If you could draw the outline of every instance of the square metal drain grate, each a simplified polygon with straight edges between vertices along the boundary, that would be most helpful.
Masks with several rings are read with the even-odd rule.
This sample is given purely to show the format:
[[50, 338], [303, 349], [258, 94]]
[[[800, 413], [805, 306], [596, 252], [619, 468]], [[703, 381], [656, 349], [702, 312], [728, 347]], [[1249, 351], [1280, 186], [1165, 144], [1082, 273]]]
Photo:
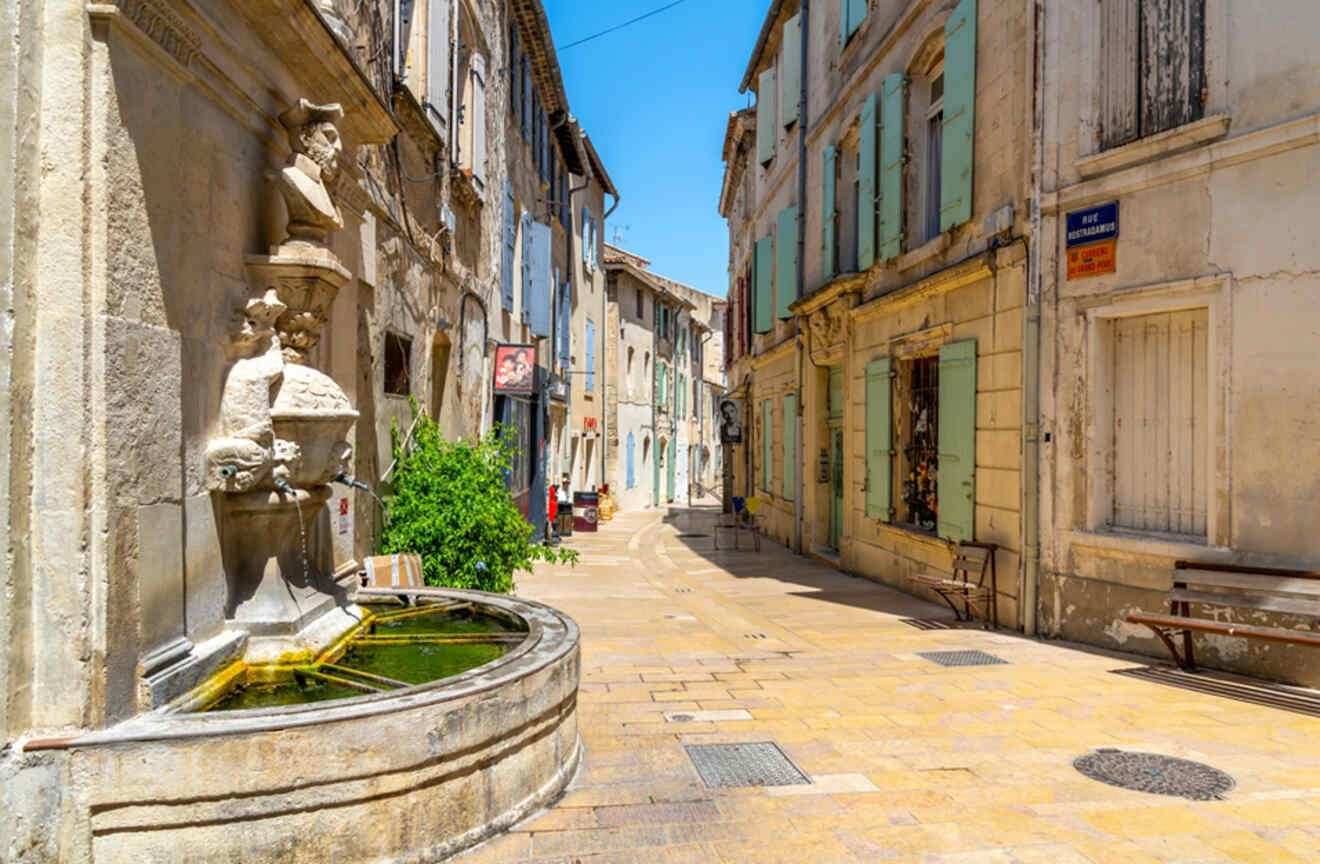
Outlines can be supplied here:
[[702, 779], [708, 787], [728, 787], [809, 785], [812, 781], [796, 767], [775, 742], [751, 742], [753, 743], [683, 745]]
[[1007, 661], [980, 650], [955, 650], [951, 651], [918, 652], [918, 656], [946, 667], [990, 665], [1007, 665]]

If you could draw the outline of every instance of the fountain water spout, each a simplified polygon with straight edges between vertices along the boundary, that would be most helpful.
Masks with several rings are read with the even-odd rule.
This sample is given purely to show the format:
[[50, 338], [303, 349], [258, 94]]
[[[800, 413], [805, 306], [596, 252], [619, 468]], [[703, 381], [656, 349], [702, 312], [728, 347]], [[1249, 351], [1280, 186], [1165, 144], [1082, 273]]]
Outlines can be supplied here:
[[296, 497], [296, 493], [294, 489], [285, 477], [276, 477], [273, 482], [277, 490], [284, 494]]
[[333, 478], [334, 481], [358, 490], [374, 494], [373, 490], [366, 484], [342, 473]]

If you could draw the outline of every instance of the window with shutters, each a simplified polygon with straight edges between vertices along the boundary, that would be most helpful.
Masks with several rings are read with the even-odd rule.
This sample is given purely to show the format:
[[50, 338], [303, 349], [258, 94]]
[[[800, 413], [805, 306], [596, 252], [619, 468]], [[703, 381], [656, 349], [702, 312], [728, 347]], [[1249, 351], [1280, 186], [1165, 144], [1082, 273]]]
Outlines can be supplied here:
[[860, 191], [858, 148], [857, 136], [850, 133], [840, 144], [836, 166], [836, 190], [837, 272], [843, 274], [858, 272], [858, 202]]
[[1105, 324], [1109, 351], [1103, 374], [1107, 374], [1111, 403], [1105, 413], [1112, 450], [1112, 501], [1109, 527], [1205, 539], [1207, 532], [1209, 468], [1208, 308], [1186, 310], [1114, 319]]
[[801, 94], [801, 14], [796, 14], [785, 22], [782, 30], [779, 81], [780, 121], [784, 127], [789, 127], [798, 119]]
[[1205, 67], [1205, 0], [1100, 0], [1101, 30], [1100, 105], [1100, 149], [1109, 149], [1201, 119], [1207, 97]]
[[586, 369], [584, 389], [588, 393], [594, 392], [594, 374], [596, 346], [595, 341], [595, 325], [592, 319], [587, 318], [585, 324], [585, 339]]
[[776, 71], [773, 66], [762, 72], [758, 78], [757, 105], [757, 155], [759, 163], [764, 166], [769, 164], [774, 158], [778, 125], [777, 112]]
[[943, 105], [944, 81], [942, 63], [928, 75], [926, 83], [928, 99], [925, 115], [923, 174], [923, 242], [935, 238], [940, 232], [942, 145], [942, 138], [944, 118]]
[[443, 138], [447, 133], [447, 121], [449, 109], [449, 82], [452, 71], [450, 67], [450, 37], [451, 11], [450, 0], [429, 0], [427, 11], [427, 57], [426, 90], [424, 106], [428, 119]]
[[791, 318], [793, 314], [789, 307], [797, 298], [797, 217], [798, 211], [796, 207], [791, 207], [779, 212], [777, 220], [777, 235], [776, 239], [778, 258], [776, 265], [776, 317], [781, 320]]
[[782, 436], [782, 497], [789, 501], [795, 498], [796, 475], [796, 436], [797, 394], [791, 393], [784, 396], [783, 405], [784, 430]]
[[485, 112], [486, 99], [485, 90], [486, 64], [484, 56], [472, 53], [468, 58], [466, 70], [461, 80], [460, 102], [461, 106], [458, 165], [473, 181], [479, 195], [484, 190], [486, 171], [486, 135]]
[[936, 352], [927, 348], [906, 357], [877, 359], [866, 364], [865, 397], [865, 502], [867, 517], [957, 541], [973, 539], [975, 443], [976, 347], [974, 339], [942, 345]]
[[636, 297], [637, 317], [641, 323], [645, 324], [645, 293], [643, 288], [639, 286], [636, 293]]
[[773, 472], [772, 468], [773, 452], [773, 399], [765, 398], [762, 404], [761, 428], [762, 448], [762, 481], [761, 488], [768, 494], [772, 493]]
[[755, 247], [754, 270], [753, 320], [752, 331], [759, 334], [769, 332], [773, 329], [774, 313], [774, 261], [775, 241], [772, 234], [757, 240]]
[[893, 473], [897, 480], [897, 494], [895, 498], [895, 521], [923, 531], [936, 530], [938, 513], [939, 439], [939, 376], [940, 366], [938, 353], [900, 359], [894, 363], [893, 392]]

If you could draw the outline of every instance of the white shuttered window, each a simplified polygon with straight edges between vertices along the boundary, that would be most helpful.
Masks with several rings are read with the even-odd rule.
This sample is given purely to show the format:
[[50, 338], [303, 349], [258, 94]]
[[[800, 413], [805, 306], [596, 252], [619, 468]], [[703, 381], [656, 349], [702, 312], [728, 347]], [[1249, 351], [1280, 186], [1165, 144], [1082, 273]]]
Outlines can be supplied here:
[[1114, 463], [1113, 526], [1137, 530], [1204, 537], [1207, 531], [1209, 414], [1208, 408], [1208, 309], [1198, 309], [1118, 319], [1113, 322], [1113, 443]]

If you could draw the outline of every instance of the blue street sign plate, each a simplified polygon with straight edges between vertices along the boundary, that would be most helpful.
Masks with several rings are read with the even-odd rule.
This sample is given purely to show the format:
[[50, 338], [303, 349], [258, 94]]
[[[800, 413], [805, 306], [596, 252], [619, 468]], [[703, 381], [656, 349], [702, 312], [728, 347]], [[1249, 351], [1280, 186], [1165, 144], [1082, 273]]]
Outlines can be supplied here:
[[1066, 249], [1117, 238], [1119, 231], [1119, 212], [1118, 201], [1068, 213], [1066, 217]]

